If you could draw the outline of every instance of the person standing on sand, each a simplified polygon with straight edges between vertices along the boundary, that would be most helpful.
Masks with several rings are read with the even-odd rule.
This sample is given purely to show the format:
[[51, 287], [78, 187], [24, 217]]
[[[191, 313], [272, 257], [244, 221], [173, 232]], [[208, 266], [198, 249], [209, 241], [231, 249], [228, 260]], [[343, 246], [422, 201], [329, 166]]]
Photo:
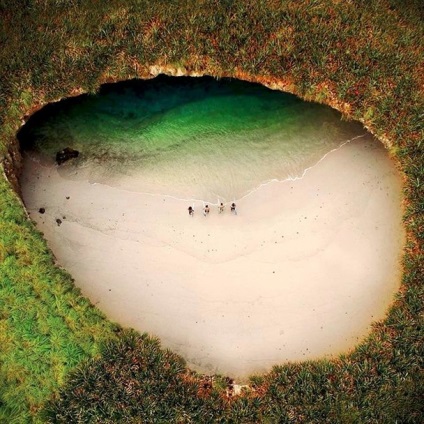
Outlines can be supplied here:
[[236, 215], [237, 215], [236, 206], [237, 205], [233, 202], [231, 205], [231, 212], [235, 214]]
[[194, 210], [192, 206], [189, 206], [188, 208], [189, 214], [192, 218], [194, 214]]
[[223, 203], [221, 202], [219, 206], [219, 213], [222, 213], [223, 212], [225, 207]]
[[205, 217], [209, 214], [210, 210], [208, 205], [209, 204], [205, 205], [204, 210], [204, 215]]

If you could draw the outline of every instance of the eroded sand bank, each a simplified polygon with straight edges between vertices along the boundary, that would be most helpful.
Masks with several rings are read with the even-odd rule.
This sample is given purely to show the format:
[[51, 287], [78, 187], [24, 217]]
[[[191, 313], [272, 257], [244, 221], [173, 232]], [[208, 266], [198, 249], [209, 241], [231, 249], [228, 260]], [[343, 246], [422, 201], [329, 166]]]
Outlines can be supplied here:
[[[206, 219], [201, 213], [202, 203], [195, 203], [195, 217], [189, 218], [187, 211], [189, 202], [158, 195], [150, 195], [107, 186], [62, 178], [55, 166], [44, 166], [26, 157], [22, 184], [24, 199], [31, 216], [43, 232], [58, 260], [73, 276], [85, 295], [112, 319], [122, 324], [159, 336], [164, 346], [181, 354], [193, 368], [209, 373], [218, 372], [242, 378], [252, 373], [267, 371], [273, 364], [333, 355], [347, 351], [369, 332], [371, 322], [383, 317], [400, 283], [400, 258], [403, 242], [401, 219], [401, 180], [383, 147], [368, 137], [348, 144], [333, 152], [311, 169], [300, 180], [268, 183], [238, 202], [238, 216], [233, 216], [228, 209], [220, 215], [214, 206]], [[43, 215], [37, 211], [40, 207], [47, 209]], [[57, 217], [63, 221], [59, 227], [56, 222]]]

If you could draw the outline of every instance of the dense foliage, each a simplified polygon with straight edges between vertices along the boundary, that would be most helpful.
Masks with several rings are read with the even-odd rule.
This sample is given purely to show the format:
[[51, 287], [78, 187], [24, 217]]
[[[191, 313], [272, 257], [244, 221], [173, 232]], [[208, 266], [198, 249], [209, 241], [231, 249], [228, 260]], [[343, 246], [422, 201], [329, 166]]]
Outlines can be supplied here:
[[81, 297], [68, 274], [55, 266], [51, 253], [47, 248], [41, 234], [35, 231], [33, 225], [28, 219], [22, 206], [3, 177], [0, 181], [0, 423], [26, 422], [30, 414], [34, 414], [42, 403], [62, 384], [67, 373], [83, 360], [97, 353], [99, 341], [114, 337], [114, 326], [106, 321], [102, 313], [92, 307], [87, 299]]
[[[422, 421], [422, 315], [424, 268], [424, 170], [423, 115], [424, 12], [421, 0], [345, 0], [233, 0], [136, 0], [99, 2], [95, 0], [26, 0], [19, 2], [0, 0], [0, 164], [13, 183], [14, 171], [19, 168], [16, 134], [24, 118], [45, 103], [85, 91], [95, 92], [101, 83], [148, 76], [149, 66], [174, 67], [184, 72], [235, 77], [271, 84], [279, 82], [287, 90], [309, 100], [330, 104], [343, 112], [346, 118], [360, 120], [387, 145], [405, 173], [405, 225], [407, 232], [402, 286], [385, 321], [376, 325], [371, 336], [351, 354], [331, 362], [321, 361], [276, 367], [269, 374], [251, 379], [253, 389], [241, 396], [229, 397], [220, 378], [205, 386], [204, 378], [188, 372], [180, 358], [159, 348], [157, 343], [145, 337], [121, 332], [80, 296], [67, 273], [56, 267], [44, 240], [27, 218], [21, 202], [4, 176], [0, 181], [0, 421], [9, 423], [48, 420], [52, 422], [209, 422], [334, 422], [417, 423]], [[52, 399], [42, 417], [39, 410], [48, 399]]]

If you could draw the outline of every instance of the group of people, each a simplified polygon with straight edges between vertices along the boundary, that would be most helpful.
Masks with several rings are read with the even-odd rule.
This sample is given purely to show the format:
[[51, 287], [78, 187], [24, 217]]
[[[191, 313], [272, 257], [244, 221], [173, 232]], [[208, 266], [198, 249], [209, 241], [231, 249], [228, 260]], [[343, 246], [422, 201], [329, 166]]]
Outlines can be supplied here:
[[[203, 209], [203, 213], [205, 217], [206, 216], [210, 213], [210, 209], [208, 204], [206, 204]], [[219, 213], [223, 213], [225, 208], [225, 205], [221, 202], [218, 206], [218, 211]], [[233, 214], [237, 215], [236, 206], [237, 205], [233, 202], [230, 209]], [[191, 206], [189, 206], [188, 209], [189, 214], [192, 218], [194, 215], [194, 208]]]

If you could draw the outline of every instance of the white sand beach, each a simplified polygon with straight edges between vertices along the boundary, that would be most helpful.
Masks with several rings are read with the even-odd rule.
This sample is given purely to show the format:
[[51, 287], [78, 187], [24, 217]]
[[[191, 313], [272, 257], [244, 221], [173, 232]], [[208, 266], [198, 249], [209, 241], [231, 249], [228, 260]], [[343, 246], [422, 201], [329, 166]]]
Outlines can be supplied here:
[[[61, 177], [56, 166], [45, 167], [26, 157], [22, 180], [23, 196], [31, 217], [44, 234], [59, 263], [71, 273], [83, 293], [111, 319], [123, 325], [158, 336], [163, 345], [182, 355], [192, 368], [207, 373], [218, 372], [241, 379], [250, 374], [270, 370], [271, 366], [281, 363], [330, 356], [349, 351], [369, 333], [371, 322], [383, 318], [400, 284], [400, 262], [403, 244], [400, 176], [382, 146], [369, 138], [349, 143], [329, 154], [298, 180], [268, 183], [237, 202], [238, 216], [231, 215], [228, 204], [224, 213], [219, 215], [215, 205], [207, 218], [201, 213], [202, 203], [196, 201], [194, 218], [189, 217], [187, 209], [191, 202], [160, 195], [151, 195], [84, 181], [72, 181]], [[46, 208], [44, 215], [38, 212], [40, 207]]]

